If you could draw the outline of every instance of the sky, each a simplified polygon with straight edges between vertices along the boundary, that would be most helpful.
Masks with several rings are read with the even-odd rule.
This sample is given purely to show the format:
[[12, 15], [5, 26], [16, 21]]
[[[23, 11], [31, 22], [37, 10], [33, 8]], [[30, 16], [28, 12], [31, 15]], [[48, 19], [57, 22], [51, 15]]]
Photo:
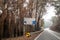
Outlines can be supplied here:
[[45, 7], [46, 10], [45, 15], [44, 14], [42, 18], [44, 19], [44, 24], [45, 28], [52, 25], [54, 23], [51, 21], [53, 16], [57, 16], [55, 15], [57, 11], [56, 11], [55, 7], [48, 3], [47, 3]]
[[44, 16], [43, 14], [43, 19], [46, 20], [51, 20], [52, 17], [55, 16], [56, 12], [57, 12], [55, 8], [55, 7], [48, 3], [47, 3], [45, 7], [46, 11]]

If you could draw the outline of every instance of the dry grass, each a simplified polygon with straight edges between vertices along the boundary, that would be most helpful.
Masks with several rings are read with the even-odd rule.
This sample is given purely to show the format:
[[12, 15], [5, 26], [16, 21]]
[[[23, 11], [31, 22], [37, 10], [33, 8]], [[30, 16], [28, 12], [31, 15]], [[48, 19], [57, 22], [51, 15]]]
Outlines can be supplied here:
[[25, 35], [21, 37], [12, 38], [4, 39], [1, 40], [34, 40], [34, 38], [40, 34], [40, 30], [39, 32], [36, 32], [32, 33], [30, 37], [26, 37]]

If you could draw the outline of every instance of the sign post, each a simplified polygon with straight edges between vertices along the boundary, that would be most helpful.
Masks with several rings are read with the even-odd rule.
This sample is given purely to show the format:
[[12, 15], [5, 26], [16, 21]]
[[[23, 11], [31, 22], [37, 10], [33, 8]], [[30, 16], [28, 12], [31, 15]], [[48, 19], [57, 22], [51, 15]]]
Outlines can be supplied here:
[[[27, 31], [25, 30], [27, 26], [31, 25], [31, 26], [35, 26], [36, 25], [36, 19], [35, 18], [24, 18], [24, 24], [25, 26], [24, 26], [24, 33], [26, 36], [30, 36], [30, 32], [29, 33], [26, 33]], [[35, 30], [34, 28], [33, 30]], [[35, 28], [35, 27], [32, 27]], [[25, 33], [26, 33], [26, 34]]]

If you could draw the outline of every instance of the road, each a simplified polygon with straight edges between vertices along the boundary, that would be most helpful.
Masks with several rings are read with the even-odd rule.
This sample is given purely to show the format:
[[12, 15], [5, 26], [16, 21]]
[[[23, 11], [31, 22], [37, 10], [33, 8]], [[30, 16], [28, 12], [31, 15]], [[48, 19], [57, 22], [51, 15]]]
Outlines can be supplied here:
[[45, 29], [42, 33], [37, 36], [34, 40], [60, 40], [60, 33], [55, 32], [49, 29]]

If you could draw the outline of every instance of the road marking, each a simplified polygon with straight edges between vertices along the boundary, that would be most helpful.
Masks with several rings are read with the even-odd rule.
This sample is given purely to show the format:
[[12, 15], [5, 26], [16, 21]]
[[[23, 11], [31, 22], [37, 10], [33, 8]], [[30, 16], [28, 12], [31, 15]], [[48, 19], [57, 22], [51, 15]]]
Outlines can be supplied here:
[[43, 32], [39, 34], [34, 40], [37, 40]]

